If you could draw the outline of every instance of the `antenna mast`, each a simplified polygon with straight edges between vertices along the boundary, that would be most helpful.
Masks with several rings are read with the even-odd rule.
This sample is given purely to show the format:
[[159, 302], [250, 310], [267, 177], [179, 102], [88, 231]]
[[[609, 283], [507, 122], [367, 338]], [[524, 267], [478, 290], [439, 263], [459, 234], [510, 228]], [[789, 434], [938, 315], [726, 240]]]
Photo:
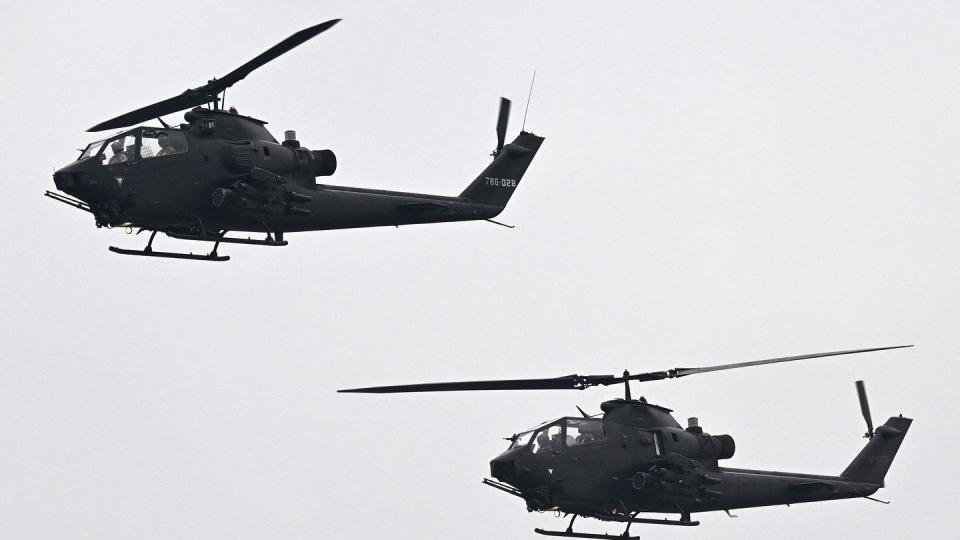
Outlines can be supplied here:
[[536, 74], [536, 70], [534, 70], [528, 95], [528, 98], [525, 109], [524, 114], [521, 131], [524, 131], [525, 123], [527, 116], [532, 95], [532, 92], [535, 80]]

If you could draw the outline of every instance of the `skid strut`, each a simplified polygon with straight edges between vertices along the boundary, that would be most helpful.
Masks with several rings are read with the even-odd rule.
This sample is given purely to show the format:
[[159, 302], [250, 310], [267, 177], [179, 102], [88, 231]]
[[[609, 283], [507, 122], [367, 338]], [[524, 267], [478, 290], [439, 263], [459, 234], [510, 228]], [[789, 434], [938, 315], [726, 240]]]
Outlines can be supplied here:
[[244, 244], [249, 245], [272, 246], [284, 246], [289, 245], [287, 241], [282, 239], [282, 233], [278, 232], [276, 240], [268, 231], [267, 238], [262, 240], [250, 238], [233, 238], [225, 236], [225, 234], [216, 234], [194, 235], [170, 232], [169, 231], [164, 233], [173, 238], [187, 240], [204, 241], [222, 243]]

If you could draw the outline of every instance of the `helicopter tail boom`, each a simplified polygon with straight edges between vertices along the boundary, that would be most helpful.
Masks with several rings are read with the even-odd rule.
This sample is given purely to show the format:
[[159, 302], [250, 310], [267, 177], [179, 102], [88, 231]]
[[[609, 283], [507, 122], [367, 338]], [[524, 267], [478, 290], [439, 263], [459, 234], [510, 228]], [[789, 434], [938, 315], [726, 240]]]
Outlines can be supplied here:
[[879, 427], [866, 445], [843, 472], [841, 478], [854, 481], [871, 483], [883, 486], [885, 476], [913, 420], [900, 416], [890, 418], [885, 424]]
[[487, 168], [458, 196], [472, 203], [489, 205], [504, 208], [512, 195], [543, 142], [544, 138], [522, 131], [513, 142], [504, 146]]

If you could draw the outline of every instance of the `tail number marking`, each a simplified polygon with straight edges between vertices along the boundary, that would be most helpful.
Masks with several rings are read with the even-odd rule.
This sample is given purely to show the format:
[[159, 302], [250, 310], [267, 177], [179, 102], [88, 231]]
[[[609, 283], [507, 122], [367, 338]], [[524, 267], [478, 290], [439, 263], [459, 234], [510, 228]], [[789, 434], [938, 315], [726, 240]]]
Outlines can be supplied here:
[[515, 188], [517, 185], [517, 180], [515, 179], [503, 178], [485, 177], [485, 181], [486, 185], [496, 187], [511, 188]]

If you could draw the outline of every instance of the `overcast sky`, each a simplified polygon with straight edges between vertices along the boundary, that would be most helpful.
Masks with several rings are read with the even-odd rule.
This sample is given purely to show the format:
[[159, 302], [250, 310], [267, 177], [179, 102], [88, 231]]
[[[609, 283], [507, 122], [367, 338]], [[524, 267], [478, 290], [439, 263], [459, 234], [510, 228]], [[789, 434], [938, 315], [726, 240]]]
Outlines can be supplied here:
[[[381, 396], [336, 395], [336, 388], [423, 381], [645, 371], [859, 347], [916, 344], [912, 349], [741, 370], [647, 384], [637, 392], [738, 441], [733, 466], [838, 475], [865, 442], [853, 381], [865, 378], [876, 423], [899, 412], [917, 419], [878, 496], [894, 504], [852, 500], [698, 515], [699, 529], [633, 528], [646, 538], [766, 538], [943, 536], [955, 505], [956, 383], [960, 311], [960, 151], [960, 6], [955, 2], [866, 3], [806, 2], [786, 7], [755, 3], [530, 3], [233, 2], [217, 5], [165, 2], [7, 2], [0, 25], [4, 245], [0, 249], [0, 538], [534, 538], [533, 527], [564, 528], [565, 522], [525, 511], [523, 502], [479, 484], [506, 443], [500, 437], [621, 395], [619, 388], [564, 392]], [[488, 163], [500, 95], [515, 99], [510, 137], [518, 131], [532, 70], [538, 74], [526, 128], [547, 139], [501, 219], [517, 229], [474, 223], [290, 234], [288, 248], [221, 247], [233, 260], [218, 264], [116, 256], [106, 246], [141, 247], [145, 239], [95, 227], [90, 216], [44, 198], [54, 172], [97, 136], [84, 131], [98, 122], [221, 76], [299, 29], [339, 16], [342, 24], [256, 72], [228, 92], [228, 103], [267, 121], [275, 136], [294, 128], [305, 147], [334, 149], [341, 165], [331, 183], [455, 196]], [[159, 238], [158, 249], [208, 248]], [[583, 521], [585, 531], [620, 533], [620, 528]]]

